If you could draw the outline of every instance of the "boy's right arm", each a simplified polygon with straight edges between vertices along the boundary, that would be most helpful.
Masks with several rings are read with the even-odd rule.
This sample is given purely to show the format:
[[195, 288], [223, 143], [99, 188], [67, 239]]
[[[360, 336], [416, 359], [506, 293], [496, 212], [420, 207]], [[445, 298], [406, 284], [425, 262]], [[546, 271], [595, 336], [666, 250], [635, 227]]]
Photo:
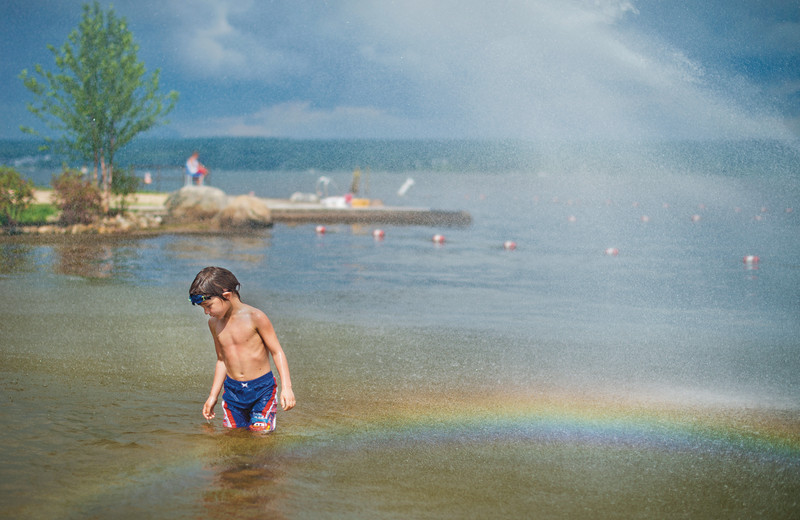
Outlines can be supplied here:
[[211, 391], [209, 396], [203, 407], [203, 416], [208, 420], [214, 419], [215, 415], [214, 408], [217, 403], [219, 395], [221, 391], [227, 374], [225, 365], [223, 361], [218, 359], [215, 368]]
[[215, 417], [214, 409], [226, 378], [227, 372], [222, 352], [222, 348], [217, 337], [215, 329], [215, 324], [213, 318], [208, 321], [209, 329], [213, 339], [217, 358], [211, 390], [208, 398], [203, 407], [203, 415], [208, 421]]

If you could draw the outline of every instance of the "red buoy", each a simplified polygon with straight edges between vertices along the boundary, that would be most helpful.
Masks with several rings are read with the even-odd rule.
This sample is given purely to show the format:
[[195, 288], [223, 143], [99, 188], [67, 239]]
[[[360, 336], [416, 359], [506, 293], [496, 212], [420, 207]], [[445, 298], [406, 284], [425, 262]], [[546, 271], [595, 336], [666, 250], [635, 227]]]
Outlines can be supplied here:
[[385, 236], [385, 232], [381, 229], [375, 229], [372, 234], [374, 239], [378, 240], [382, 240]]
[[616, 248], [612, 248], [607, 248], [604, 252], [605, 255], [610, 256], [616, 256], [619, 254], [619, 250]]
[[515, 242], [509, 240], [504, 242], [503, 246], [505, 250], [515, 250], [517, 246]]
[[443, 244], [445, 241], [445, 237], [440, 234], [436, 234], [432, 237], [432, 241], [437, 244]]
[[316, 233], [322, 235], [320, 234], [325, 234], [326, 230], [326, 227], [323, 225], [318, 225], [316, 228]]

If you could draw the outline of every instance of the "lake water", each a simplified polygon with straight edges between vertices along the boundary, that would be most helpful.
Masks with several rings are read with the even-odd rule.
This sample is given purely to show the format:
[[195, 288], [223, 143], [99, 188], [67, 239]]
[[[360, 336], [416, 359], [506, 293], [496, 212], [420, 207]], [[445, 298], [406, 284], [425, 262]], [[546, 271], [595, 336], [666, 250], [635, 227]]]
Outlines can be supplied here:
[[[608, 168], [570, 158], [568, 168], [555, 161], [526, 170], [462, 172], [424, 169], [362, 170], [371, 197], [389, 204], [470, 211], [474, 224], [459, 229], [384, 225], [385, 239], [374, 240], [371, 226], [332, 225], [320, 236], [313, 225], [285, 226], [250, 235], [165, 235], [149, 238], [60, 237], [46, 240], [7, 237], [0, 242], [1, 334], [0, 379], [5, 405], [0, 410], [0, 498], [6, 518], [608, 518], [798, 518], [800, 505], [800, 176], [786, 164], [738, 162], [740, 170], [721, 169], [712, 161], [684, 161], [679, 168]], [[215, 354], [202, 311], [188, 303], [188, 287], [198, 270], [207, 265], [227, 266], [240, 278], [243, 300], [265, 310], [274, 323], [290, 364], [298, 407], [278, 414], [278, 431], [266, 437], [223, 430], [220, 419], [207, 423], [200, 414], [211, 380]], [[297, 191], [313, 191], [321, 174], [332, 178], [331, 191], [349, 188], [351, 171], [213, 169], [209, 182], [231, 193], [285, 198]], [[416, 182], [404, 198], [396, 192], [409, 176]], [[431, 242], [434, 233], [446, 235], [442, 246]], [[517, 242], [515, 251], [502, 248], [506, 240]]]

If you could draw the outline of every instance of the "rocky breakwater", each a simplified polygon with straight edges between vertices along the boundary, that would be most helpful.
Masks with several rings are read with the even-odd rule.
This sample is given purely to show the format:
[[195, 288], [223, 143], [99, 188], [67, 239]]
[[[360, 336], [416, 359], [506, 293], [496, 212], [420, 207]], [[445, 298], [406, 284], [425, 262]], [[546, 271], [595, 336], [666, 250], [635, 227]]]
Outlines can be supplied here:
[[230, 196], [217, 188], [202, 186], [187, 186], [169, 195], [165, 203], [167, 214], [164, 223], [170, 227], [175, 226], [191, 228], [201, 228], [205, 230], [250, 230], [271, 227], [273, 223], [272, 215], [270, 209], [263, 200], [251, 195]]
[[156, 212], [129, 212], [124, 215], [120, 215], [104, 217], [90, 223], [81, 223], [65, 225], [56, 221], [41, 225], [19, 226], [0, 229], [0, 235], [75, 235], [92, 234], [109, 235], [153, 231], [161, 228], [163, 223], [163, 217]]
[[[66, 225], [58, 222], [58, 215], [54, 216], [52, 223], [34, 226], [20, 226], [0, 229], [0, 235], [72, 235], [95, 234], [106, 235], [163, 232], [202, 232], [245, 231], [270, 227], [273, 223], [271, 210], [263, 200], [251, 195], [229, 196], [217, 188], [200, 186], [189, 186], [167, 195], [148, 195], [146, 204], [134, 204], [123, 214], [99, 218], [91, 223]], [[38, 197], [43, 202], [51, 202], [51, 194], [46, 192]]]

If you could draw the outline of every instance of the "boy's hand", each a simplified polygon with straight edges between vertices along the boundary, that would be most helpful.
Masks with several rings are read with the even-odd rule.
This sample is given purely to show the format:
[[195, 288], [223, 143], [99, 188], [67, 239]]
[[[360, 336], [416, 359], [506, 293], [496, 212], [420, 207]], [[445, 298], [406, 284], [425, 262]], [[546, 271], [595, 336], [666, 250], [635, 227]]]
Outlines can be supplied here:
[[218, 400], [210, 397], [205, 403], [203, 407], [203, 411], [202, 412], [204, 417], [208, 420], [214, 419], [215, 415], [214, 408]]
[[280, 397], [282, 409], [286, 411], [294, 407], [296, 403], [295, 397], [292, 390], [290, 389], [282, 389]]

